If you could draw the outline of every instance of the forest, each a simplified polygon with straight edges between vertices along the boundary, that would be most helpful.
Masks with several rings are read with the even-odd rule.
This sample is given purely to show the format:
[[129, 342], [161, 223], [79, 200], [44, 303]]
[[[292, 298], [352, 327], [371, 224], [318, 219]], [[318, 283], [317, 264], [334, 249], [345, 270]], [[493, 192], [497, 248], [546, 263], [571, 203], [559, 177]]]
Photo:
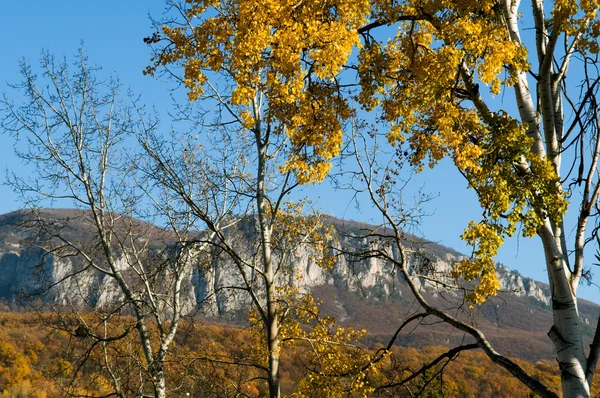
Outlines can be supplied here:
[[[0, 351], [2, 397], [54, 397], [65, 396], [60, 384], [63, 380], [71, 380], [74, 373], [78, 372], [82, 374], [75, 382], [77, 394], [102, 396], [111, 393], [111, 382], [97, 370], [103, 366], [100, 352], [92, 353], [84, 368], [77, 368], [68, 360], [80, 355], [73, 346], [83, 343], [70, 341], [73, 337], [59, 331], [50, 332], [43, 329], [38, 315], [15, 313], [3, 313], [0, 318], [1, 342]], [[393, 385], [433, 359], [446, 352], [448, 348], [432, 346], [422, 350], [404, 347], [394, 347], [392, 355], [383, 368], [385, 376], [368, 381], [375, 388], [369, 396], [388, 396], [411, 397], [417, 392], [424, 390], [423, 397], [455, 396], [460, 397], [526, 397], [530, 395], [525, 387], [505, 371], [494, 365], [481, 353], [467, 352], [459, 355], [441, 369], [433, 368], [406, 383]], [[269, 393], [266, 383], [256, 381], [257, 372], [251, 369], [232, 366], [222, 363], [192, 363], [208, 354], [204, 341], [210, 341], [210, 355], [232, 356], [233, 351], [247, 349], [253, 344], [253, 336], [249, 330], [225, 325], [196, 324], [181, 332], [176, 348], [171, 354], [168, 379], [174, 384], [167, 386], [177, 396], [215, 397], [228, 396], [259, 397]], [[302, 362], [304, 348], [300, 348], [295, 355], [283, 355], [282, 360], [282, 393], [287, 396], [298, 396], [298, 383], [306, 371]], [[560, 384], [560, 378], [552, 362], [546, 360], [533, 363], [518, 361], [530, 373], [558, 391]], [[125, 396], [135, 396], [135, 391], [128, 391]], [[380, 347], [368, 347], [373, 352]]]

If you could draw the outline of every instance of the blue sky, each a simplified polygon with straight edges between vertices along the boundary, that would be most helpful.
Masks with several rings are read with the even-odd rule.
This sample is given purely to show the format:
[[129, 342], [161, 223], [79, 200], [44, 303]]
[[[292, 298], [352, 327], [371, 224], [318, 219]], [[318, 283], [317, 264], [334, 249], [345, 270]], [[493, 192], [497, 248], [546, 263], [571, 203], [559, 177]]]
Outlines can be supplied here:
[[[67, 0], [50, 1], [8, 1], [3, 3], [3, 22], [0, 26], [0, 51], [2, 58], [0, 65], [0, 83], [3, 92], [8, 92], [6, 83], [18, 81], [18, 61], [23, 56], [35, 65], [42, 49], [47, 50], [56, 55], [69, 57], [76, 53], [82, 41], [91, 61], [118, 75], [124, 84], [143, 96], [143, 101], [165, 111], [169, 106], [169, 90], [173, 86], [142, 75], [142, 71], [149, 61], [150, 53], [142, 39], [153, 31], [149, 17], [159, 18], [164, 10], [164, 0], [129, 1], [109, 0], [94, 2]], [[434, 170], [427, 170], [417, 177], [414, 186], [423, 187], [425, 191], [437, 196], [427, 209], [433, 216], [424, 218], [420, 229], [425, 237], [466, 253], [468, 249], [458, 237], [470, 220], [478, 220], [481, 214], [474, 194], [466, 190], [466, 182], [449, 162], [444, 162]], [[542, 249], [538, 238], [529, 239], [515, 238], [505, 244], [497, 260], [524, 275], [542, 281], [547, 281]], [[343, 193], [333, 191], [324, 185], [305, 189], [308, 195], [322, 198], [316, 203], [324, 212], [345, 218], [364, 221], [377, 221], [376, 215], [366, 203], [358, 211]], [[0, 167], [11, 170], [16, 169], [25, 170], [12, 153], [12, 138], [0, 134]], [[0, 186], [0, 214], [21, 208], [15, 195], [5, 186]], [[581, 286], [580, 297], [600, 302], [600, 291], [596, 286], [589, 287]], [[0, 181], [4, 182], [4, 173], [1, 173]], [[588, 259], [593, 257], [592, 253], [588, 253]]]
[[[19, 59], [24, 58], [36, 68], [42, 50], [46, 50], [58, 57], [66, 57], [70, 59], [82, 45], [89, 57], [91, 63], [103, 67], [105, 72], [118, 75], [124, 85], [143, 95], [144, 101], [150, 104], [156, 103], [157, 107], [167, 106], [169, 93], [166, 86], [157, 80], [141, 75], [150, 58], [148, 46], [142, 40], [153, 31], [149, 15], [159, 19], [165, 8], [163, 0], [141, 1], [127, 1], [111, 0], [99, 2], [92, 2], [69, 0], [57, 0], [59, 1], [5, 2], [2, 8], [3, 22], [0, 26], [0, 32], [4, 38], [0, 43], [0, 50], [3, 55], [0, 64], [0, 92], [13, 94], [6, 84], [19, 82]], [[24, 167], [13, 155], [12, 138], [2, 134], [0, 138], [0, 166], [3, 172], [0, 176], [0, 181], [5, 182], [4, 170]], [[7, 187], [1, 186], [0, 214], [22, 207], [17, 198]]]

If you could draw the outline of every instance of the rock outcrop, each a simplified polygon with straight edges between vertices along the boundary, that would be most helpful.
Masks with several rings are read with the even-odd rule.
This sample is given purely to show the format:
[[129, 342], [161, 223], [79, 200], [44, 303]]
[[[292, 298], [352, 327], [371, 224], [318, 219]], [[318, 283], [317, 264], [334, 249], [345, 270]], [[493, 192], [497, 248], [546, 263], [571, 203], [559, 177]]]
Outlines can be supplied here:
[[[119, 300], [117, 288], [112, 280], [104, 277], [92, 268], [86, 269], [82, 261], [76, 257], [60, 257], [42, 249], [41, 237], [24, 223], [25, 212], [14, 212], [0, 217], [0, 299], [9, 302], [18, 302], [21, 297], [41, 294], [44, 300], [60, 305], [81, 305], [85, 302], [102, 307]], [[361, 259], [348, 255], [337, 255], [335, 267], [329, 271], [316, 265], [309, 250], [298, 249], [292, 261], [295, 274], [300, 276], [300, 289], [313, 289], [320, 286], [331, 286], [351, 292], [357, 292], [368, 300], [384, 301], [393, 296], [400, 297], [407, 294], [406, 287], [395, 271], [392, 264], [373, 257]], [[247, 307], [248, 299], [243, 295], [232, 293], [226, 286], [241, 286], [241, 280], [232, 263], [225, 258], [219, 258], [209, 267], [193, 267], [185, 282], [184, 298], [186, 307], [191, 310], [200, 306], [210, 315], [233, 313]], [[499, 271], [502, 288], [518, 297], [525, 296], [537, 301], [546, 306], [550, 305], [550, 293], [547, 285], [534, 281], [500, 265]], [[330, 223], [334, 224], [337, 237], [333, 253], [359, 251], [373, 244], [373, 239], [365, 236], [371, 226], [354, 222], [330, 219]], [[461, 254], [437, 244], [407, 236], [407, 241], [411, 241], [413, 246], [418, 248], [419, 257], [427, 259], [429, 268], [437, 273], [447, 273], [453, 262], [462, 258]], [[82, 217], [82, 212], [71, 210], [46, 210], [43, 216], [70, 220], [70, 236], [86, 237], [90, 234]], [[248, 232], [240, 238], [239, 247], [248, 246], [247, 238]], [[127, 272], [128, 265], [121, 260], [118, 265], [122, 272]], [[417, 261], [416, 253], [410, 261]], [[424, 285], [427, 290], [435, 287]], [[55, 286], [50, 290], [44, 290], [49, 286]], [[75, 278], [68, 277], [77, 274]]]

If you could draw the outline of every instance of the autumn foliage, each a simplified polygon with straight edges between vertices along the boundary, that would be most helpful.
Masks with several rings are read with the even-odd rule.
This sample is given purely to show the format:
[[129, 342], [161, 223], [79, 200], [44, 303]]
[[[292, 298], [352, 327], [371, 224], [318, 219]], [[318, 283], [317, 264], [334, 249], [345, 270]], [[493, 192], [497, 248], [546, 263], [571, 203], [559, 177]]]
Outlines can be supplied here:
[[[342, 122], [350, 117], [351, 109], [348, 98], [340, 95], [336, 79], [348, 59], [353, 48], [359, 44], [358, 30], [367, 20], [369, 2], [365, 0], [356, 1], [338, 0], [324, 2], [319, 0], [296, 2], [259, 2], [238, 0], [222, 2], [200, 1], [189, 1], [181, 12], [187, 23], [175, 26], [164, 25], [161, 32], [172, 44], [154, 58], [145, 73], [154, 74], [158, 67], [170, 67], [177, 65], [183, 68], [183, 82], [187, 88], [190, 100], [222, 95], [236, 110], [240, 124], [249, 130], [260, 130], [262, 126], [274, 134], [287, 136], [292, 147], [282, 171], [293, 170], [301, 183], [322, 180], [329, 171], [331, 159], [340, 153], [342, 138]], [[217, 94], [210, 78], [218, 73], [226, 75], [234, 84], [230, 92]], [[264, 105], [264, 114], [258, 115]]]
[[[363, 377], [352, 377], [352, 369], [369, 354], [373, 355], [383, 347], [376, 345], [367, 348], [356, 346], [337, 353], [324, 345], [319, 348], [321, 354], [338, 356], [330, 369], [312, 367], [315, 363], [308, 359], [314, 346], [309, 343], [309, 334], [303, 334], [307, 344], [296, 344], [296, 349], [282, 353], [282, 394], [297, 396], [322, 396], [330, 389], [335, 392], [354, 389], [359, 395], [408, 397], [424, 388], [423, 397], [528, 397], [527, 389], [507, 372], [493, 364], [482, 352], [463, 352], [445, 366], [440, 366], [420, 375], [405, 385], [394, 385], [448, 350], [444, 347], [430, 347], [423, 349], [395, 347], [378, 368], [364, 373]], [[39, 314], [19, 313], [0, 313], [0, 397], [61, 397], [65, 395], [65, 386], [70, 386], [80, 393], [99, 395], [110, 390], [108, 379], [104, 376], [99, 352], [92, 352], [85, 365], [76, 370], [81, 363], [81, 353], [76, 357], [72, 346], [79, 342], [66, 334], [43, 325]], [[192, 396], [215, 397], [235, 396], [241, 394], [257, 397], [262, 396], [268, 391], [266, 383], [256, 378], [259, 373], [250, 365], [261, 353], [255, 350], [261, 339], [250, 329], [218, 324], [189, 324], [185, 326], [168, 361], [171, 384], [169, 388], [174, 397], [190, 392]], [[516, 360], [524, 369], [556, 391], [560, 388], [560, 378], [552, 361], [540, 361], [533, 363]], [[134, 353], [124, 351], [129, 343], [123, 340], [112, 352], [113, 360], [125, 364], [133, 358]], [[135, 377], [136, 367], [131, 367], [122, 377]], [[326, 373], [336, 374], [347, 373], [348, 377], [326, 377]], [[70, 380], [76, 371], [80, 374], [74, 382]], [[237, 358], [237, 363], [232, 362], [231, 358]], [[355, 389], [361, 382], [363, 387]], [[594, 391], [600, 391], [595, 384]]]
[[[367, 147], [364, 159], [354, 151], [362, 173], [352, 172], [347, 187], [367, 193], [385, 220], [383, 229], [393, 230], [397, 259], [381, 247], [362, 254], [392, 262], [425, 312], [416, 317], [434, 316], [476, 340], [467, 349], [480, 349], [538, 394], [552, 397], [560, 384], [554, 371], [561, 371], [563, 396], [587, 396], [596, 391], [592, 379], [600, 351], [599, 331], [587, 355], [577, 305], [577, 290], [581, 279], [590, 276], [584, 269], [584, 247], [598, 238], [600, 131], [597, 98], [599, 1], [531, 1], [532, 46], [526, 47], [520, 1], [406, 0], [191, 0], [170, 2], [172, 14], [147, 41], [154, 53], [145, 74], [167, 73], [184, 86], [190, 103], [214, 109], [215, 122], [195, 121], [201, 130], [226, 132], [218, 146], [227, 154], [232, 141], [248, 151], [239, 156], [241, 168], [255, 164], [258, 168], [247, 173], [233, 166], [221, 176], [193, 172], [215, 162], [195, 157], [185, 146], [170, 159], [153, 133], [137, 137], [155, 168], [148, 177], [184, 205], [183, 218], [201, 220], [213, 236], [204, 243], [225, 252], [236, 264], [244, 283], [230, 288], [249, 292], [253, 304], [247, 329], [199, 325], [190, 319], [179, 333], [180, 311], [170, 320], [146, 327], [149, 316], [121, 276], [111, 251], [111, 233], [104, 232], [105, 192], [91, 193], [96, 186], [104, 187], [105, 169], [94, 183], [80, 165], [88, 154], [101, 154], [100, 165], [108, 166], [109, 138], [105, 147], [83, 146], [75, 137], [76, 168], [65, 164], [50, 136], [54, 127], [44, 110], [48, 103], [34, 85], [35, 78], [25, 66], [32, 107], [25, 117], [6, 101], [13, 114], [5, 125], [17, 135], [29, 129], [50, 155], [29, 154], [24, 159], [56, 164], [67, 171], [67, 190], [82, 182], [86, 194], [73, 200], [90, 204], [112, 270], [103, 272], [116, 278], [137, 316], [135, 321], [121, 314], [105, 318], [101, 313], [41, 315], [52, 344], [39, 340], [17, 347], [8, 330], [0, 341], [1, 380], [7, 395], [42, 384], [34, 393], [85, 395], [112, 390], [111, 383], [125, 395], [141, 394], [153, 383], [159, 397], [169, 392], [208, 396], [280, 396], [280, 391], [297, 396], [391, 395], [464, 396], [519, 396], [523, 388], [477, 353], [447, 353], [437, 347], [418, 353], [410, 350], [361, 347], [360, 340], [367, 332], [346, 328], [319, 314], [318, 302], [300, 288], [290, 266], [293, 252], [305, 243], [312, 245], [318, 264], [328, 269], [335, 262], [327, 256], [328, 231], [300, 220], [303, 208], [285, 200], [297, 186], [324, 181], [344, 147], [344, 134], [374, 142], [376, 133], [364, 130], [366, 125], [383, 131], [388, 145], [396, 148], [413, 172], [436, 166], [443, 158], [450, 158], [480, 202], [482, 217], [469, 223], [460, 237], [472, 248], [471, 256], [452, 263], [451, 278], [440, 280], [413, 271], [404, 246], [404, 208], [385, 182], [372, 184], [382, 158], [374, 158], [379, 146]], [[425, 282], [464, 292], [464, 304], [472, 308], [498, 293], [500, 286], [494, 258], [506, 239], [517, 234], [541, 237], [552, 296], [553, 324], [548, 334], [554, 343], [559, 365], [516, 363], [496, 352], [480, 330], [427, 301], [420, 291]], [[256, 217], [260, 238], [252, 245], [255, 256], [244, 259], [229, 242], [220, 225], [239, 209]], [[213, 204], [221, 177], [238, 202], [215, 218], [202, 207], [195, 188], [188, 190], [188, 174], [211, 186], [203, 197]], [[574, 247], [567, 248], [565, 219], [570, 200], [577, 199]], [[567, 71], [573, 58], [586, 76], [579, 80], [577, 98], [568, 94]], [[172, 327], [154, 360], [152, 344], [168, 322]], [[504, 91], [512, 93], [515, 110], [493, 100]], [[45, 361], [40, 344], [58, 353]], [[68, 137], [83, 133], [67, 121]], [[562, 168], [562, 155], [571, 147], [575, 152], [564, 157], [572, 164]], [[59, 126], [71, 112], [56, 114]], [[184, 176], [173, 165], [183, 159]], [[178, 309], [179, 279], [173, 292]], [[592, 232], [586, 229], [590, 217], [596, 224]], [[165, 312], [153, 305], [156, 320]], [[47, 125], [47, 134], [38, 132], [37, 125]], [[385, 168], [388, 178], [401, 172]], [[470, 388], [463, 380], [481, 381]], [[39, 322], [29, 315], [21, 315], [29, 322]], [[431, 359], [436, 366], [420, 368]], [[221, 165], [231, 165], [226, 154]], [[61, 107], [66, 102], [58, 89]], [[196, 227], [186, 223], [186, 233]]]

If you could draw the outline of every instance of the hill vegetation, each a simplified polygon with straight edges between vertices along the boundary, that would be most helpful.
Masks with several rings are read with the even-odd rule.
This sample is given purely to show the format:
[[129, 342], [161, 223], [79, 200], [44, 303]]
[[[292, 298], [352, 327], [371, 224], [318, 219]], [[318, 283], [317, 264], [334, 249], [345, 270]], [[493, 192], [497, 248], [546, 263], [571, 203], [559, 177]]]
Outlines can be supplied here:
[[[75, 337], [52, 328], [50, 320], [56, 321], [58, 315], [8, 312], [0, 312], [0, 392], [2, 397], [59, 397], [65, 395], [64, 386], [76, 387], [80, 394], [94, 393], [98, 395], [110, 389], [109, 380], [101, 375], [98, 352], [91, 352], [86, 358], [72, 348], [85, 336]], [[267, 391], [266, 382], [256, 378], [256, 371], [240, 362], [234, 365], [218, 358], [244, 357], [255, 338], [249, 329], [223, 324], [189, 323], [183, 330], [169, 359], [169, 371], [181, 376], [168, 379], [174, 381], [168, 387], [173, 396], [183, 396], [187, 393], [194, 397], [263, 396]], [[423, 397], [531, 397], [526, 387], [504, 370], [496, 366], [481, 352], [462, 352], [450, 362], [443, 361], [401, 386], [395, 384], [409, 377], [423, 365], [448, 352], [446, 347], [430, 346], [421, 348], [394, 347], [392, 356], [387, 359], [383, 374], [367, 381], [377, 388], [372, 396], [388, 396], [409, 397], [424, 388]], [[282, 359], [282, 394], [287, 395], [293, 394], [301, 380], [308, 377], [303, 362], [305, 346], [294, 355], [284, 355]], [[516, 360], [529, 373], [555, 390], [559, 392], [560, 378], [552, 362], [546, 360], [531, 362]], [[127, 362], [126, 349], [115, 361]], [[595, 383], [594, 394], [600, 393], [600, 383]], [[373, 352], [381, 347], [374, 344], [368, 348]], [[136, 374], [124, 374], [123, 377], [135, 378]], [[80, 373], [81, 377], [73, 379], [74, 373]]]

